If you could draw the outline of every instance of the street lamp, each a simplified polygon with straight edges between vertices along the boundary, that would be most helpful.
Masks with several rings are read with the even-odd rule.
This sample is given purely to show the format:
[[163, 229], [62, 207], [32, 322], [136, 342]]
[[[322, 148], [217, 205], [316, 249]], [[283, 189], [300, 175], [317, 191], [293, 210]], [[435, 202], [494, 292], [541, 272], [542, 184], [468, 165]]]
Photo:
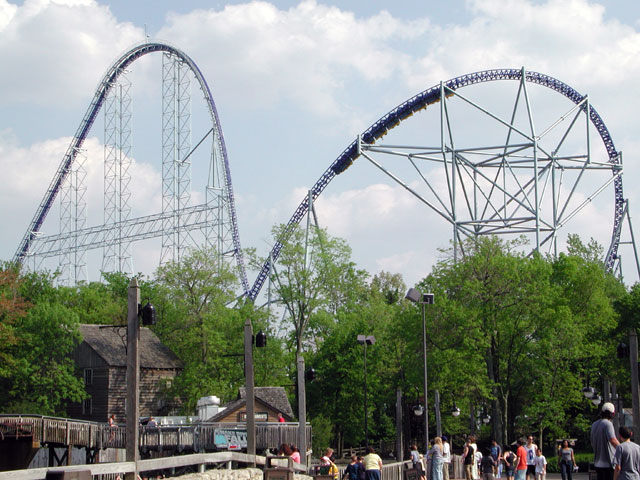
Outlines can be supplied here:
[[369, 445], [368, 440], [368, 415], [367, 406], [368, 408], [367, 399], [367, 366], [366, 359], [367, 345], [373, 345], [375, 342], [375, 337], [371, 335], [366, 336], [364, 335], [357, 335], [357, 339], [358, 343], [364, 346], [364, 416], [365, 438], [365, 444], [368, 448]]
[[595, 395], [595, 389], [592, 387], [587, 386], [582, 389], [582, 392], [585, 397], [585, 398], [590, 399]]
[[434, 295], [430, 293], [423, 294], [414, 288], [410, 288], [407, 293], [405, 298], [415, 303], [420, 303], [422, 309], [423, 343], [423, 357], [424, 391], [425, 406], [424, 427], [424, 444], [425, 452], [428, 447], [429, 441], [428, 406], [428, 389], [427, 366], [426, 335], [426, 321], [425, 304], [434, 304]]
[[451, 411], [451, 415], [454, 417], [458, 417], [460, 414], [460, 409], [456, 406], [455, 402]]
[[[255, 417], [255, 396], [253, 350], [254, 339], [251, 319], [246, 319], [244, 329], [244, 348], [245, 370], [245, 389], [246, 411], [247, 445], [247, 454], [253, 457], [249, 460], [249, 464], [255, 466], [256, 445]], [[255, 340], [256, 347], [266, 347], [266, 335], [260, 330]]]

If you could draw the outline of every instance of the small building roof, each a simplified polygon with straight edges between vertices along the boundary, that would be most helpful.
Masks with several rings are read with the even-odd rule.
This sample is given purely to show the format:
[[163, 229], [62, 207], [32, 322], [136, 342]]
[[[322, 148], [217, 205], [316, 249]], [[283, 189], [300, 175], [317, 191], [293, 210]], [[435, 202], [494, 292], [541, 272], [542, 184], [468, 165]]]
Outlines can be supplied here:
[[[82, 323], [79, 328], [83, 339], [109, 366], [120, 367], [126, 367], [126, 354], [127, 326], [91, 325]], [[154, 369], [182, 369], [182, 363], [174, 353], [160, 341], [160, 340], [149, 328], [141, 327], [139, 346], [141, 368]]]
[[[293, 419], [294, 417], [293, 412], [284, 387], [255, 387], [254, 391], [255, 393], [255, 397], [283, 414], [283, 416]], [[239, 392], [238, 399], [244, 399], [246, 395], [246, 391], [245, 387], [240, 387]]]

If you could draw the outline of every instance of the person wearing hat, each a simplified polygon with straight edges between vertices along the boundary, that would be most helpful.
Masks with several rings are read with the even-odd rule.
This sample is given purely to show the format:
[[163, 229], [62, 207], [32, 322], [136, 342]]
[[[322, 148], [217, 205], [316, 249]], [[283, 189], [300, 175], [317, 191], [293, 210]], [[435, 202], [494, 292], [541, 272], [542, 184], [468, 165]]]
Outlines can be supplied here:
[[614, 474], [614, 460], [615, 450], [619, 443], [616, 437], [614, 428], [611, 420], [616, 412], [613, 403], [607, 402], [603, 404], [601, 412], [601, 418], [592, 424], [590, 438], [594, 454], [594, 465], [597, 475], [597, 480], [613, 480]]
[[449, 480], [449, 469], [451, 461], [451, 451], [447, 436], [443, 435], [442, 437], [443, 447], [443, 459], [442, 474], [443, 480]]

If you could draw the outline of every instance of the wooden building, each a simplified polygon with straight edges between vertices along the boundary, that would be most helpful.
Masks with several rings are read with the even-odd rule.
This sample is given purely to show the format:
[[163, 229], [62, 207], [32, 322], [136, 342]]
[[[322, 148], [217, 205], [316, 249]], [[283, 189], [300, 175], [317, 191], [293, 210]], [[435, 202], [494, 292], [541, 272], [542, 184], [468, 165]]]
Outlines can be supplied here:
[[[255, 387], [255, 418], [257, 422], [278, 422], [278, 413], [281, 413], [287, 423], [294, 421], [294, 415], [284, 387]], [[240, 387], [237, 399], [222, 406], [223, 410], [205, 421], [209, 422], [230, 423], [241, 423], [246, 422], [246, 391], [244, 387]]]
[[[122, 326], [88, 325], [80, 325], [80, 330], [83, 340], [74, 353], [74, 359], [77, 370], [84, 379], [86, 392], [89, 396], [82, 404], [71, 404], [67, 407], [68, 415], [72, 418], [102, 422], [106, 422], [111, 414], [115, 414], [117, 423], [124, 423], [126, 412], [126, 342], [127, 328]], [[141, 326], [140, 333], [140, 417], [168, 415], [174, 407], [168, 403], [164, 394], [182, 368], [181, 362], [159, 339], [150, 329]]]

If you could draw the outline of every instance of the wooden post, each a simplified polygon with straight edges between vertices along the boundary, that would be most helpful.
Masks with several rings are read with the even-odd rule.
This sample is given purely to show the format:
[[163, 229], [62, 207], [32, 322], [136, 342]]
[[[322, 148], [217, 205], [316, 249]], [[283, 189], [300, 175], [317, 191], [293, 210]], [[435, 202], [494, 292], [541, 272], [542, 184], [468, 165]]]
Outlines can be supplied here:
[[254, 457], [250, 461], [249, 466], [255, 467], [256, 444], [255, 417], [255, 402], [254, 381], [253, 358], [253, 337], [251, 320], [247, 319], [245, 322], [244, 333], [244, 350], [245, 364], [246, 416], [247, 438], [247, 454]]
[[637, 333], [635, 328], [629, 330], [630, 359], [631, 381], [632, 402], [633, 418], [633, 432], [640, 432], [640, 409], [639, 390], [638, 367], [638, 348]]
[[297, 375], [298, 397], [298, 419], [299, 423], [298, 440], [301, 456], [304, 460], [305, 465], [309, 465], [307, 452], [308, 450], [307, 446], [306, 425], [306, 404], [305, 371], [305, 362], [301, 354], [297, 358]]
[[128, 292], [128, 318], [127, 341], [127, 360], [126, 373], [127, 393], [126, 416], [126, 460], [129, 462], [136, 462], [135, 472], [126, 473], [125, 480], [135, 480], [138, 473], [137, 463], [139, 459], [139, 374], [140, 368], [139, 345], [139, 325], [138, 306], [140, 302], [140, 291], [136, 277], [131, 279]]
[[402, 462], [404, 458], [404, 451], [402, 429], [403, 422], [402, 395], [402, 391], [400, 387], [397, 387], [396, 396], [396, 462]]

